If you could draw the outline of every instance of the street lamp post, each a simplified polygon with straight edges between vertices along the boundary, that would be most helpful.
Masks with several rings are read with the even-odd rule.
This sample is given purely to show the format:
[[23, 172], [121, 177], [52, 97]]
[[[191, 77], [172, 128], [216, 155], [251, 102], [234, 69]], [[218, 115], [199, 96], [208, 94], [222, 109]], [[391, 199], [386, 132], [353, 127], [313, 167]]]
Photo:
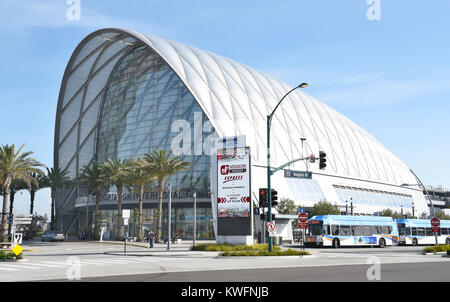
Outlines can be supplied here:
[[[425, 191], [427, 197], [430, 203], [432, 210], [432, 214], [433, 218], [436, 218], [436, 214], [434, 206], [427, 189], [426, 188], [422, 183], [415, 173], [410, 169], [411, 172], [415, 177], [418, 183], [419, 184], [403, 184], [400, 186], [413, 186], [417, 185], [420, 186], [423, 191]], [[437, 234], [436, 232], [434, 233], [435, 239], [435, 244], [438, 245], [438, 241]], [[414, 214], [413, 215], [414, 217]]]
[[[268, 203], [268, 214], [269, 222], [272, 222], [272, 204], [271, 183], [271, 174], [272, 176], [270, 165], [270, 133], [271, 121], [276, 110], [281, 103], [285, 98], [289, 94], [296, 89], [300, 88], [304, 88], [309, 85], [306, 83], [302, 83], [292, 89], [282, 97], [282, 98], [278, 103], [270, 115], [267, 116], [267, 189], [268, 193], [267, 197]], [[269, 236], [268, 245], [268, 251], [272, 253], [273, 247], [273, 238]]]

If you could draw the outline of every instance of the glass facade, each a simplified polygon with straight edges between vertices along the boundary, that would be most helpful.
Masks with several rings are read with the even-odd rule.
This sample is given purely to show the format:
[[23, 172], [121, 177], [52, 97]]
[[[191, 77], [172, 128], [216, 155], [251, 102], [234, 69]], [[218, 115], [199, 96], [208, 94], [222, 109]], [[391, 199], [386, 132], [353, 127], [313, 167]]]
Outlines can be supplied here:
[[343, 203], [352, 201], [355, 205], [359, 204], [363, 205], [376, 206], [382, 206], [387, 208], [392, 207], [397, 207], [412, 208], [413, 199], [411, 195], [402, 194], [391, 192], [376, 190], [361, 188], [333, 185], [340, 199]]
[[[179, 196], [188, 196], [192, 199], [192, 192], [197, 191], [197, 197], [204, 201], [210, 199], [209, 154], [210, 139], [217, 136], [211, 124], [185, 85], [161, 57], [147, 46], [138, 46], [122, 56], [112, 71], [103, 95], [96, 140], [96, 160], [101, 163], [111, 158], [125, 159], [142, 157], [154, 150], [162, 150], [171, 151], [183, 160], [192, 163], [189, 169], [168, 177], [166, 184], [171, 183], [173, 192], [178, 192]], [[185, 208], [181, 203], [172, 209], [172, 230], [181, 238], [193, 238], [193, 209], [191, 203], [187, 203]], [[144, 198], [143, 223], [144, 235], [150, 230], [156, 231], [156, 200], [153, 193], [158, 190], [156, 181], [145, 188], [154, 198]], [[197, 238], [204, 239], [214, 238], [211, 207], [197, 207]], [[114, 238], [117, 210], [109, 208], [103, 209], [101, 223], [105, 230], [105, 239]], [[135, 234], [137, 209], [131, 209], [131, 218], [127, 229], [133, 238]], [[167, 236], [167, 208], [163, 208], [162, 237]], [[86, 221], [81, 214], [79, 228], [84, 230]], [[79, 196], [84, 196], [89, 193], [82, 189]], [[89, 220], [93, 221], [94, 217], [92, 211]], [[110, 193], [116, 190], [112, 186]], [[164, 207], [167, 201], [164, 197]]]
[[209, 197], [209, 139], [217, 136], [211, 124], [185, 85], [161, 57], [147, 46], [142, 46], [136, 48], [123, 57], [111, 75], [110, 82], [105, 94], [101, 112], [98, 139], [97, 161], [102, 162], [110, 158], [137, 158], [156, 150], [171, 150], [185, 161], [190, 161], [192, 165], [188, 171], [181, 172], [168, 178], [168, 183], [172, 184], [174, 190], [198, 190], [198, 197]]

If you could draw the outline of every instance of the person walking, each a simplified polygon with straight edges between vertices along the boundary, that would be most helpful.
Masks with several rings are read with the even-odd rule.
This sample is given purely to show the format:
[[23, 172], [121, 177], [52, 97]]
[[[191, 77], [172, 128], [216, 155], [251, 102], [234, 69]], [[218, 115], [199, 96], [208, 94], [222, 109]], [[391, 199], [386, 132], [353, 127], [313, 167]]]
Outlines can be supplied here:
[[149, 232], [147, 237], [149, 241], [149, 248], [153, 248], [155, 235], [154, 235], [152, 231], [150, 229], [150, 232]]

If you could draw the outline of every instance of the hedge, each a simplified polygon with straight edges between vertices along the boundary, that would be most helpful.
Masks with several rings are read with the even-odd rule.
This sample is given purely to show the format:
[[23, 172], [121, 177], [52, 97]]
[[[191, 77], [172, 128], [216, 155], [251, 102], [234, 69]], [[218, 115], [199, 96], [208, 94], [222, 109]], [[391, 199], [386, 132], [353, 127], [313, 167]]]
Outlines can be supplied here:
[[22, 253], [21, 253], [18, 255], [17, 255], [12, 252], [10, 252], [0, 251], [0, 260], [11, 260], [22, 259]]
[[424, 250], [425, 252], [430, 253], [445, 252], [450, 250], [450, 245], [434, 245], [436, 246], [426, 247]]

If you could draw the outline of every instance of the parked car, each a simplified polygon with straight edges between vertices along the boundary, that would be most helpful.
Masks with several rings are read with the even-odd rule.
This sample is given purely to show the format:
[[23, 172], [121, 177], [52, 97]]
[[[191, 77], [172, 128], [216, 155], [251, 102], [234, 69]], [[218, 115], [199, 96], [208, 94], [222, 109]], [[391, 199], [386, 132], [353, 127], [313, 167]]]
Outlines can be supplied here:
[[55, 232], [53, 231], [48, 231], [41, 235], [41, 241], [64, 241], [65, 237], [64, 234]]

